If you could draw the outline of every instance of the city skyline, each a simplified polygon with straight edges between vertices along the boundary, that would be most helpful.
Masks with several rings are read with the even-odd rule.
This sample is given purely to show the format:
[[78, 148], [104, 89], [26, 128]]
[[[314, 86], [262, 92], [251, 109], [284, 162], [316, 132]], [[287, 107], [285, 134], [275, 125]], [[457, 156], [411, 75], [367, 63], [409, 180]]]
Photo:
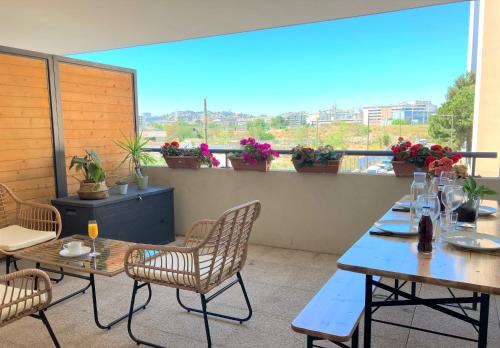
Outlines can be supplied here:
[[141, 112], [163, 113], [178, 110], [199, 110], [203, 108], [203, 98], [208, 98], [210, 109], [255, 114], [278, 114], [297, 110], [311, 112], [331, 107], [333, 99], [339, 108], [360, 108], [365, 105], [390, 104], [417, 97], [439, 105], [444, 99], [447, 87], [452, 84], [455, 78], [466, 71], [469, 7], [466, 2], [368, 16], [213, 37], [76, 55], [72, 57], [133, 68], [138, 71], [139, 108]]

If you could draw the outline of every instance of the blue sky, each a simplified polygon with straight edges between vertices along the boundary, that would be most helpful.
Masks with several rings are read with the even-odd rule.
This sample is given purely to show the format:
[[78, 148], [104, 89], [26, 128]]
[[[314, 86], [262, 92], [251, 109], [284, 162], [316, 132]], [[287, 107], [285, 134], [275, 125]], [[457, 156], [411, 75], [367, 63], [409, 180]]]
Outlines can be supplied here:
[[469, 6], [467, 2], [369, 16], [214, 37], [75, 55], [71, 57], [137, 69], [138, 75], [139, 112], [165, 113], [178, 110], [201, 110], [204, 96], [208, 99], [209, 109], [272, 115], [288, 111], [314, 111], [331, 107], [333, 103], [342, 108], [360, 107], [369, 105], [393, 103], [411, 99], [430, 100], [438, 105], [443, 101], [447, 86], [459, 75], [466, 72]]

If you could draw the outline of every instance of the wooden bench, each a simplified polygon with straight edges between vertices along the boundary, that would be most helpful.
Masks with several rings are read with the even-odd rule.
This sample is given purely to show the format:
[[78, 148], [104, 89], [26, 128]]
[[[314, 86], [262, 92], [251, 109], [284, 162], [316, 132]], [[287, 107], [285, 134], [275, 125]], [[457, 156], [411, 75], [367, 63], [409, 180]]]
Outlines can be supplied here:
[[364, 311], [365, 285], [365, 276], [366, 275], [342, 270], [338, 270], [311, 300], [293, 321], [291, 327], [296, 332], [307, 335], [307, 348], [315, 347], [314, 341], [319, 340], [328, 340], [342, 347], [349, 347], [343, 343], [352, 339], [351, 347], [356, 348], [359, 343], [359, 332], [358, 328], [360, 319]]

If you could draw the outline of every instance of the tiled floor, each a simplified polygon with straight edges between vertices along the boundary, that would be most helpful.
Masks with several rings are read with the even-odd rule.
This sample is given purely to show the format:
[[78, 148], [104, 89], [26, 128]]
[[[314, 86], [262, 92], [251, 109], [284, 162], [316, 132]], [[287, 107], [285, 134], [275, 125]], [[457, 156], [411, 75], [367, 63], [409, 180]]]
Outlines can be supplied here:
[[[210, 319], [213, 347], [305, 347], [305, 337], [293, 332], [289, 325], [295, 316], [322, 285], [336, 270], [336, 256], [260, 246], [251, 246], [243, 275], [254, 310], [252, 319], [242, 325], [215, 319]], [[171, 347], [206, 347], [205, 334], [202, 317], [184, 312], [176, 303], [174, 290], [153, 285], [153, 299], [147, 309], [134, 316], [134, 329], [137, 336]], [[135, 347], [134, 343], [129, 339], [125, 321], [108, 331], [98, 329], [93, 322], [90, 292], [53, 307], [46, 313], [63, 347]], [[470, 325], [450, 318], [429, 309], [409, 306], [405, 308], [384, 308], [375, 313], [377, 318], [417, 325], [425, 328], [443, 330], [454, 334], [474, 336], [475, 332]], [[472, 343], [375, 323], [373, 327], [373, 347], [475, 347]], [[100, 313], [104, 322], [127, 310], [133, 281], [123, 275], [112, 278], [97, 277], [97, 288]], [[0, 347], [51, 347], [51, 341], [41, 321], [30, 318], [25, 318], [0, 329]], [[243, 314], [244, 304], [238, 288], [235, 287], [209, 304], [210, 309]], [[498, 348], [500, 340], [499, 311], [500, 302], [498, 298], [492, 298], [490, 318], [489, 346]], [[66, 278], [62, 283], [54, 286], [54, 297], [57, 298], [83, 285], [81, 280]], [[448, 294], [444, 289], [431, 286], [419, 286], [418, 291], [426, 296], [439, 296]], [[186, 302], [198, 305], [199, 298], [185, 291]], [[471, 316], [477, 316], [477, 312], [471, 312]]]

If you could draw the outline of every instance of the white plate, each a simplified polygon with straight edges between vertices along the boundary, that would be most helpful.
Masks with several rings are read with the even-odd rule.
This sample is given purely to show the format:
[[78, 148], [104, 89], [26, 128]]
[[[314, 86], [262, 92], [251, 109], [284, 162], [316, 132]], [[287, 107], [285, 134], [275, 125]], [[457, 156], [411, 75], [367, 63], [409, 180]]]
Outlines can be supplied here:
[[408, 236], [414, 236], [418, 234], [416, 226], [412, 226], [411, 222], [403, 220], [386, 220], [382, 221], [378, 221], [373, 225], [382, 231], [391, 233], [395, 235]]
[[500, 238], [490, 235], [479, 233], [458, 231], [460, 232], [454, 232], [447, 234], [443, 234], [443, 240], [457, 247], [462, 248], [474, 250], [487, 251], [493, 251], [500, 250]]
[[84, 255], [90, 252], [91, 250], [91, 248], [87, 246], [83, 246], [78, 253], [70, 253], [68, 249], [61, 249], [59, 253], [61, 256], [70, 258], [72, 257], [76, 257]]
[[497, 209], [493, 207], [490, 207], [481, 205], [479, 208], [479, 215], [482, 216], [491, 215], [496, 213], [497, 211]]
[[411, 201], [397, 201], [394, 206], [397, 207], [406, 208], [410, 208], [411, 206]]

